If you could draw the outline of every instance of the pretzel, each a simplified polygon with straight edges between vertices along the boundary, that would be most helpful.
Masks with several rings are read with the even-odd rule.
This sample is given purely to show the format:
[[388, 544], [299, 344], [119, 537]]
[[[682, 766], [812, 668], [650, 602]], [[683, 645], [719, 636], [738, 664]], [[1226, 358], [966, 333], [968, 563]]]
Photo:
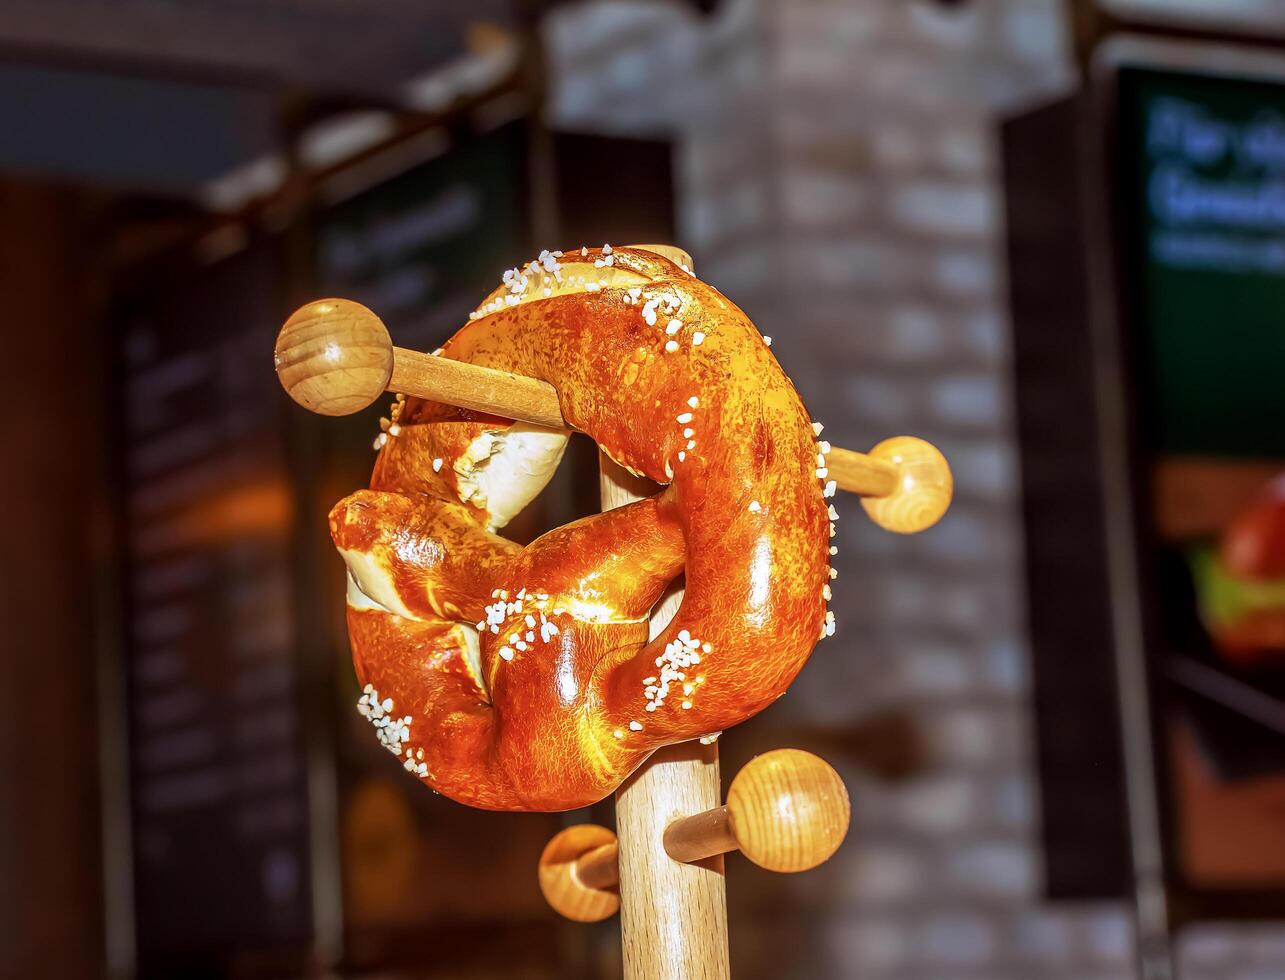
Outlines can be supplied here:
[[[348, 567], [348, 624], [362, 696], [358, 706], [405, 768], [440, 793], [471, 806], [507, 810], [567, 810], [590, 804], [609, 794], [659, 746], [717, 733], [747, 719], [781, 696], [835, 620], [828, 611], [833, 511], [820, 434], [760, 333], [736, 305], [668, 259], [644, 250], [608, 247], [550, 254], [508, 273], [438, 356], [534, 377], [555, 386], [564, 420], [630, 472], [664, 485], [655, 496], [557, 528], [523, 548], [496, 533], [546, 486], [570, 434], [400, 395], [382, 434], [370, 487], [343, 499], [330, 513], [330, 532]], [[687, 591], [673, 622], [649, 640], [647, 612], [681, 572]]]

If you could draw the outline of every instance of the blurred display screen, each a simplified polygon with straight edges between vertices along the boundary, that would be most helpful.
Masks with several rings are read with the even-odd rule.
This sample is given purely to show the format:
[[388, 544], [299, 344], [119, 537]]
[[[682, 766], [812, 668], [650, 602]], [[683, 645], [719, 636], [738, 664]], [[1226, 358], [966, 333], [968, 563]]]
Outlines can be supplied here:
[[265, 243], [208, 266], [183, 261], [152, 270], [146, 289], [123, 302], [119, 321], [125, 558], [125, 659], [128, 678], [137, 934], [142, 972], [161, 976], [195, 956], [301, 941], [309, 935], [311, 915], [306, 781], [296, 683], [291, 540], [294, 512], [279, 387], [263, 363], [281, 313], [279, 252]]
[[1127, 68], [1120, 74], [1121, 141], [1129, 271], [1134, 327], [1137, 402], [1149, 520], [1143, 564], [1152, 596], [1151, 647], [1159, 684], [1173, 868], [1188, 886], [1203, 890], [1252, 892], [1285, 888], [1285, 85]]

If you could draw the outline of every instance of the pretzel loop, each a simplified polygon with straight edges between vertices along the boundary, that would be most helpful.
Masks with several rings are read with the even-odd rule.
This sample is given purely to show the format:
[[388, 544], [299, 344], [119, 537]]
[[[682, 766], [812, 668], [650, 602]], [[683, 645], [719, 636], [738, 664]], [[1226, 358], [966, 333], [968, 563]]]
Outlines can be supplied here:
[[[442, 356], [543, 379], [557, 388], [564, 418], [625, 468], [665, 486], [654, 497], [555, 529], [523, 548], [495, 533], [537, 495], [553, 473], [570, 435], [416, 399], [397, 400], [368, 489], [342, 500], [331, 513], [331, 532], [349, 570], [348, 621], [365, 714], [405, 767], [439, 792], [472, 806], [512, 810], [569, 810], [604, 798], [657, 747], [735, 726], [782, 695], [826, 629], [831, 521], [823, 495], [824, 462], [805, 408], [758, 332], [737, 306], [666, 258], [639, 249], [549, 253], [506, 278], [440, 352]], [[686, 575], [686, 598], [669, 628], [648, 642], [647, 611], [680, 572]]]

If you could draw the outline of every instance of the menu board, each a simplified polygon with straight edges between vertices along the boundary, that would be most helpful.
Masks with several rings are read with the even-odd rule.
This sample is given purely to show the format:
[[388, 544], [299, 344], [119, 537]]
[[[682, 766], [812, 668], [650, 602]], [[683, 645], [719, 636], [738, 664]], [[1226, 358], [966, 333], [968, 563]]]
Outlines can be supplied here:
[[307, 940], [310, 928], [308, 810], [297, 684], [290, 549], [294, 506], [284, 447], [281, 393], [266, 358], [282, 315], [278, 250], [265, 242], [208, 266], [185, 260], [149, 270], [145, 289], [123, 299], [119, 311], [121, 509], [124, 541], [124, 646], [128, 691], [136, 931], [141, 972], [163, 975], [189, 961], [214, 962], [224, 955]]
[[1171, 867], [1178, 883], [1195, 892], [1285, 893], [1285, 617], [1285, 84], [1128, 68], [1120, 78], [1123, 227], [1128, 228], [1125, 256], [1132, 322], [1126, 324], [1133, 355], [1143, 530], [1142, 572], [1149, 609], [1148, 650], [1158, 685], [1158, 706]]

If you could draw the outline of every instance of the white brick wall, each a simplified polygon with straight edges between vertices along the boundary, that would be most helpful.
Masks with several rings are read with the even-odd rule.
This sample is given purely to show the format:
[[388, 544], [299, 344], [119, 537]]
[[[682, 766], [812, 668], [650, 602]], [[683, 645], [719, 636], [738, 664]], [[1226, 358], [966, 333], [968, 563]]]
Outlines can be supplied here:
[[[559, 8], [548, 22], [555, 121], [568, 127], [606, 132], [673, 134], [677, 142], [681, 243], [693, 251], [700, 272], [754, 316], [834, 443], [861, 449], [900, 431], [933, 439], [951, 459], [957, 482], [956, 504], [941, 526], [921, 538], [893, 538], [867, 523], [854, 499], [842, 500], [836, 600], [839, 627], [771, 715], [772, 725], [851, 724], [878, 710], [907, 710], [924, 737], [928, 765], [903, 784], [881, 782], [842, 759], [835, 759], [855, 797], [854, 834], [833, 862], [805, 876], [731, 882], [746, 892], [733, 921], [733, 955], [738, 977], [987, 978], [1124, 978], [1133, 975], [1130, 921], [1120, 903], [1042, 905], [1020, 572], [1020, 540], [994, 120], [998, 114], [1064, 89], [1073, 77], [1060, 0], [972, 0], [955, 9], [917, 0], [725, 0], [716, 16], [704, 20], [677, 4], [600, 2]], [[1282, 976], [1285, 943], [1280, 930], [1208, 927], [1190, 931], [1178, 946], [1189, 978]], [[797, 911], [780, 914], [777, 891], [788, 896]]]

